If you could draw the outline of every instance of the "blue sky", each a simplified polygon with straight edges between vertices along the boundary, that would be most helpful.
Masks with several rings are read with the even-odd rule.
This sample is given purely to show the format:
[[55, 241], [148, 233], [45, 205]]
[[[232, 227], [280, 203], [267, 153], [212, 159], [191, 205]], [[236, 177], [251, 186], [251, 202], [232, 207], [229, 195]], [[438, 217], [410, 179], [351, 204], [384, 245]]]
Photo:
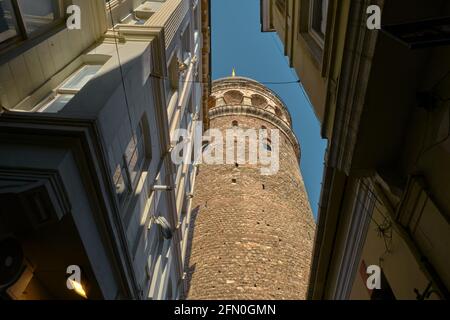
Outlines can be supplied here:
[[[212, 0], [212, 53], [213, 57], [212, 66], [213, 79], [231, 76], [232, 68], [236, 68], [237, 75], [251, 78], [261, 82], [290, 82], [298, 79], [294, 70], [289, 67], [288, 59], [284, 57], [282, 44], [275, 33], [261, 33], [259, 0]], [[318, 207], [323, 171], [324, 153], [326, 146], [326, 141], [320, 138], [320, 125], [298, 82], [290, 84], [265, 84], [281, 97], [287, 106], [293, 118], [294, 130], [300, 142], [302, 151], [301, 162], [301, 170], [314, 214], [317, 218]]]

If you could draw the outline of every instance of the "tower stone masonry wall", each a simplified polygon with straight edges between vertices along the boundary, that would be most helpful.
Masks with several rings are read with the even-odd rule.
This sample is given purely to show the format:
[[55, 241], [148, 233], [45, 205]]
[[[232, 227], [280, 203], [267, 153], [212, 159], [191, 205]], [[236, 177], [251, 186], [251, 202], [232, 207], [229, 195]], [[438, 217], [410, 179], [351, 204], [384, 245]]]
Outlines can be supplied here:
[[[280, 135], [280, 169], [275, 175], [261, 175], [260, 165], [243, 164], [239, 165], [200, 165], [197, 178], [190, 232], [190, 244], [187, 261], [187, 299], [305, 299], [308, 285], [315, 225], [298, 163], [298, 146], [296, 141], [282, 131]], [[290, 129], [290, 118], [282, 102], [271, 96], [269, 91], [253, 81], [241, 78], [228, 78], [214, 83], [213, 95], [218, 101], [210, 110], [211, 120], [211, 128], [220, 129], [225, 137], [225, 130], [232, 129], [235, 120], [241, 129], [281, 129], [271, 117], [275, 103], [282, 112], [277, 112]], [[213, 110], [227, 105], [223, 100], [222, 95], [229, 90], [237, 90], [243, 92], [245, 96], [236, 109], [213, 114]], [[256, 99], [260, 110], [255, 111], [248, 97], [252, 94], [259, 94], [268, 100], [268, 105], [260, 104], [260, 98]], [[250, 104], [246, 112], [239, 111], [245, 104]]]

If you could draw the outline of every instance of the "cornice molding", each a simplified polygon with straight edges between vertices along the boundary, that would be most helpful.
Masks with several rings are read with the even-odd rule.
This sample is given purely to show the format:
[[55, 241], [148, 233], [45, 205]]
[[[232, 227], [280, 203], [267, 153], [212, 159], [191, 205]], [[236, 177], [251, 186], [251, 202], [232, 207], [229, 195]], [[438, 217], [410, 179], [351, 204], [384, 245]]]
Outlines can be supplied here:
[[[114, 257], [114, 262], [120, 276], [121, 289], [132, 298], [139, 297], [133, 264], [128, 247], [126, 235], [124, 231], [119, 210], [116, 201], [111, 200], [115, 197], [113, 188], [106, 158], [106, 152], [101, 141], [101, 136], [94, 119], [74, 119], [51, 116], [43, 114], [12, 112], [6, 112], [0, 118], [0, 136], [7, 137], [8, 141], [26, 141], [30, 143], [35, 139], [42, 145], [46, 142], [50, 145], [59, 145], [72, 151], [78, 166], [88, 194], [89, 194], [93, 211], [101, 213], [94, 217], [98, 222], [98, 226], [105, 242], [111, 250]], [[103, 193], [108, 194], [106, 198]]]
[[[35, 170], [16, 168], [0, 167], [0, 194], [12, 194], [17, 195], [22, 206], [33, 223], [33, 227], [37, 228], [61, 220], [65, 215], [70, 214], [71, 206], [68, 195], [61, 177], [57, 170], [42, 170], [44, 169]], [[39, 202], [41, 206], [37, 206], [35, 201]]]

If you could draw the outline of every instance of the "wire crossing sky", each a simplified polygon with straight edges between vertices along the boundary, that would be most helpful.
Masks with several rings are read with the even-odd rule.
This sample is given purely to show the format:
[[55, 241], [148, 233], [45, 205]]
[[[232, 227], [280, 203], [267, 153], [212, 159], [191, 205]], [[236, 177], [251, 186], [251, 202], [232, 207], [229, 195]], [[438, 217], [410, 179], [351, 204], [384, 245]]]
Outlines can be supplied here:
[[212, 0], [212, 43], [213, 57], [212, 75], [213, 79], [217, 79], [230, 76], [234, 67], [237, 76], [249, 77], [264, 84], [279, 95], [287, 106], [292, 116], [294, 131], [301, 144], [301, 167], [302, 173], [314, 216], [317, 218], [318, 206], [323, 172], [324, 154], [327, 142], [320, 137], [320, 125], [315, 115], [308, 99], [294, 70], [290, 68], [281, 42], [275, 33], [262, 33], [260, 23], [260, 0]]

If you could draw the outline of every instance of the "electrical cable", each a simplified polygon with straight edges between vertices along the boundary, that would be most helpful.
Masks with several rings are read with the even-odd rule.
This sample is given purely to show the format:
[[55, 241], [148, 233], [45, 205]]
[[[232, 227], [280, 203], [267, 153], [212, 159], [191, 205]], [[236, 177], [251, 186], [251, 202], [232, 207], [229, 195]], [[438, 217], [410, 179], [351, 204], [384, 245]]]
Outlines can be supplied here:
[[[273, 85], [280, 85], [295, 84], [300, 83], [300, 80], [290, 81], [255, 81], [261, 84], [268, 85], [272, 84]], [[193, 83], [206, 84], [210, 82], [201, 81], [189, 80], [180, 80], [181, 83]], [[165, 76], [161, 76], [151, 75], [149, 76], [164, 81], [168, 81], [170, 80], [169, 77]]]
[[128, 118], [130, 125], [130, 129], [132, 138], [135, 145], [137, 145], [137, 143], [135, 135], [133, 131], [133, 125], [131, 116], [130, 111], [129, 102], [124, 78], [124, 74], [122, 65], [120, 57], [118, 42], [116, 35], [115, 27], [114, 24], [114, 20], [112, 12], [111, 4], [112, 3], [108, 2], [108, 6], [111, 20], [112, 28], [114, 35], [114, 39], [117, 56], [119, 67], [121, 79], [122, 84], [124, 92], [124, 96], [126, 105]]
[[[381, 260], [386, 254], [391, 252], [392, 240], [392, 231], [391, 218], [385, 215], [381, 207], [385, 207], [384, 201], [383, 203], [374, 192], [371, 186], [367, 185], [363, 179], [360, 179], [359, 182], [362, 187], [363, 192], [367, 192], [369, 198], [369, 201], [373, 201], [373, 207], [372, 212], [368, 213], [372, 222], [376, 225], [378, 235], [383, 237], [383, 241], [385, 246], [385, 251], [380, 257]], [[365, 211], [369, 211], [370, 209], [366, 207], [366, 202], [362, 201], [356, 194], [356, 190], [353, 193], [355, 201], [359, 204], [363, 206]], [[378, 223], [373, 216], [375, 211], [382, 216], [384, 220], [383, 223]], [[385, 234], [387, 230], [390, 230], [390, 235]], [[385, 227], [386, 222], [390, 222]]]
[[[301, 81], [298, 77], [298, 76], [293, 70], [285, 58], [284, 60], [288, 68], [293, 76], [293, 77], [297, 79], [295, 82], [296, 84], [297, 82], [300, 86], [300, 88], [304, 97], [311, 106], [312, 106], [311, 100], [310, 99]], [[285, 55], [283, 51], [283, 48], [279, 48], [281, 47], [279, 46], [274, 33], [271, 33], [271, 39], [277, 49], [282, 57], [283, 57], [284, 59]]]

